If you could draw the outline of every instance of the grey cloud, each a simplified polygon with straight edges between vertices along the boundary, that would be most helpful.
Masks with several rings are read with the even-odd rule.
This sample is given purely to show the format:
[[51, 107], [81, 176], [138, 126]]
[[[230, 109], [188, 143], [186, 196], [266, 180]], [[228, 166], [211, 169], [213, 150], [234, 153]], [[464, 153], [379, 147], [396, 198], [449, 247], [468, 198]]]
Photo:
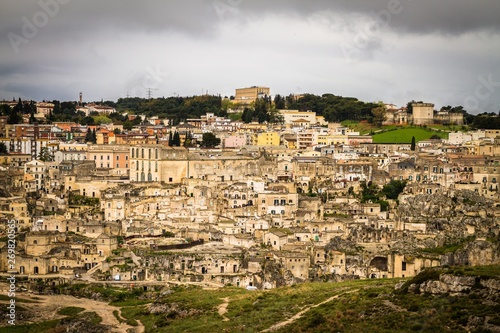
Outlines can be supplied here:
[[[434, 103], [463, 104], [464, 95], [473, 94], [478, 76], [492, 74], [496, 81], [500, 80], [497, 56], [500, 51], [500, 21], [496, 17], [500, 11], [500, 1], [438, 0], [400, 0], [401, 12], [390, 16], [390, 22], [365, 39], [349, 64], [340, 47], [343, 43], [353, 45], [357, 34], [375, 19], [373, 14], [386, 10], [393, 0], [345, 0], [341, 1], [295, 0], [215, 0], [156, 1], [70, 0], [26, 43], [20, 45], [16, 54], [7, 37], [10, 32], [22, 35], [23, 17], [31, 21], [42, 9], [38, 2], [51, 3], [58, 0], [10, 1], [0, 0], [0, 98], [13, 98], [12, 94], [28, 98], [75, 99], [79, 91], [83, 89], [85, 98], [114, 99], [125, 96], [129, 89], [142, 90], [146, 66], [160, 66], [171, 75], [160, 84], [156, 95], [185, 94], [199, 94], [202, 88], [225, 95], [233, 94], [236, 86], [254, 84], [271, 85], [273, 93], [327, 92], [358, 97], [366, 100], [386, 98], [398, 103], [414, 99], [431, 99]], [[487, 102], [498, 106], [500, 102], [496, 92]]]
[[[299, 16], [305, 16], [324, 11], [328, 11], [342, 15], [352, 13], [357, 13], [369, 16], [382, 11], [387, 11], [389, 7], [394, 7], [399, 14], [391, 14], [390, 21], [391, 28], [411, 33], [429, 33], [436, 32], [448, 34], [460, 34], [464, 32], [491, 29], [500, 32], [500, 21], [497, 16], [500, 11], [500, 2], [488, 0], [448, 0], [428, 1], [406, 0], [345, 0], [341, 1], [319, 0], [306, 1], [302, 0], [198, 0], [170, 1], [153, 1], [85, 0], [70, 0], [67, 4], [59, 5], [58, 13], [50, 21], [48, 25], [71, 32], [83, 29], [94, 31], [107, 27], [114, 27], [118, 29], [142, 30], [148, 32], [171, 30], [184, 32], [197, 36], [213, 33], [214, 28], [223, 21], [233, 19], [243, 21], [265, 16], [269, 14], [285, 14], [293, 13]], [[43, 10], [38, 1], [16, 1], [0, 0], [0, 6], [3, 13], [0, 26], [3, 36], [9, 31], [19, 32], [22, 24], [21, 18], [26, 17], [31, 20], [34, 14]], [[40, 2], [50, 3], [58, 0], [40, 0]]]
[[267, 1], [260, 0], [256, 1], [246, 1], [242, 4], [242, 8], [251, 12], [257, 12], [261, 14], [266, 11], [279, 12], [294, 12], [300, 15], [309, 15], [316, 12], [329, 11], [339, 14], [359, 13], [370, 17], [385, 11], [390, 13], [390, 27], [399, 31], [410, 33], [439, 33], [456, 35], [472, 31], [489, 30], [500, 31], [500, 21], [497, 16], [500, 11], [500, 2], [489, 0], [439, 0], [435, 1], [405, 0], [350, 0], [336, 1], [324, 0], [320, 1], [284, 0]]

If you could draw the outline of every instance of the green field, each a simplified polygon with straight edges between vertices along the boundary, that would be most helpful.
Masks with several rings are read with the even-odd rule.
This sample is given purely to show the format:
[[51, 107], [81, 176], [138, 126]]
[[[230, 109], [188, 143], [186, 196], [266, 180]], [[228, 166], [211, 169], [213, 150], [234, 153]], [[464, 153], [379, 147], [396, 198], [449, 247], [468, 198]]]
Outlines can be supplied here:
[[373, 143], [411, 143], [412, 137], [415, 137], [416, 142], [417, 142], [431, 138], [431, 136], [436, 135], [447, 140], [448, 136], [448, 132], [443, 132], [435, 131], [428, 129], [416, 127], [409, 127], [386, 131], [382, 133], [378, 133], [373, 135]]

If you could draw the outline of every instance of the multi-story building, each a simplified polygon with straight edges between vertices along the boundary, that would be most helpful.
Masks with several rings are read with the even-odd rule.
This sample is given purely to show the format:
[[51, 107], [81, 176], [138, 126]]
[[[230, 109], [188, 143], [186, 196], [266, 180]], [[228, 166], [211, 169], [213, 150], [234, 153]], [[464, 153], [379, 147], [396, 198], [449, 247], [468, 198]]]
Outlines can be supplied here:
[[88, 145], [87, 159], [95, 162], [97, 169], [115, 169], [115, 174], [119, 174], [123, 175], [127, 174], [130, 167], [130, 147], [127, 145]]
[[270, 87], [253, 86], [248, 88], [240, 88], [236, 89], [235, 98], [234, 102], [238, 104], [244, 105], [248, 105], [254, 102], [258, 99], [266, 96], [270, 96]]
[[24, 165], [24, 169], [25, 175], [34, 180], [34, 190], [37, 191], [45, 188], [46, 184], [46, 163], [39, 160], [34, 159]]
[[258, 146], [279, 146], [280, 144], [280, 137], [279, 133], [275, 132], [264, 132], [256, 135], [255, 145]]
[[316, 112], [309, 111], [289, 110], [279, 110], [279, 114], [283, 119], [284, 124], [287, 125], [293, 125], [295, 121], [300, 120], [308, 125], [306, 126], [308, 127], [312, 125], [315, 125], [317, 120], [316, 116]]
[[130, 181], [143, 182], [158, 182], [163, 181], [169, 183], [179, 183], [182, 179], [188, 175], [187, 169], [188, 165], [188, 153], [187, 149], [180, 147], [168, 147], [157, 144], [149, 145], [131, 146], [129, 154], [130, 158]]

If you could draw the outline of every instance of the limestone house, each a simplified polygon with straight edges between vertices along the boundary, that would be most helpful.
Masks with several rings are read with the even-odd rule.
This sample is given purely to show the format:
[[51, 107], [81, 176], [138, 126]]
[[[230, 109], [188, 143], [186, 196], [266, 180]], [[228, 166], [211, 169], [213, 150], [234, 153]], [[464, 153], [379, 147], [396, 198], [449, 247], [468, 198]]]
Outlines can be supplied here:
[[66, 235], [63, 234], [57, 231], [37, 231], [35, 232], [31, 232], [27, 234], [25, 239], [24, 250], [27, 255], [31, 255], [38, 256], [47, 254], [54, 248], [59, 244], [66, 241]]
[[273, 255], [275, 255], [277, 261], [282, 265], [283, 269], [291, 272], [294, 277], [304, 280], [309, 278], [309, 270], [311, 262], [309, 254], [304, 252], [277, 252]]
[[46, 196], [41, 198], [36, 201], [36, 214], [38, 215], [51, 214], [59, 212], [59, 213], [65, 211], [66, 207], [65, 200], [61, 199], [54, 195], [48, 195]]
[[426, 268], [436, 267], [441, 265], [441, 261], [437, 259], [427, 258], [418, 258], [408, 255], [399, 254], [395, 253], [390, 253], [387, 258], [387, 277], [393, 278], [404, 277], [412, 277], [416, 275], [421, 271]]
[[16, 273], [23, 275], [38, 275], [55, 274], [59, 273], [72, 275], [75, 267], [81, 267], [82, 263], [78, 257], [77, 253], [73, 252], [66, 247], [65, 249], [58, 248], [49, 254], [36, 256], [19, 253], [16, 257]]
[[22, 228], [30, 226], [31, 220], [30, 216], [28, 212], [28, 208], [27, 203], [25, 199], [21, 197], [9, 197], [7, 198], [0, 198], [0, 216], [10, 219], [15, 219], [18, 227]]
[[255, 203], [257, 196], [257, 192], [255, 191], [244, 182], [235, 182], [227, 187], [223, 192], [224, 193], [224, 197], [227, 201], [227, 207], [237, 208], [238, 207], [253, 206], [256, 202]]
[[411, 152], [411, 144], [401, 143], [360, 143], [359, 146], [363, 152], [370, 154], [382, 154], [391, 155], [398, 152]]
[[336, 251], [332, 250], [328, 252], [328, 256], [329, 260], [326, 261], [329, 263], [328, 267], [328, 271], [333, 274], [335, 274], [342, 275], [347, 274], [346, 265], [346, 257], [345, 253], [338, 251]]
[[110, 255], [111, 255], [112, 251], [118, 248], [118, 242], [116, 236], [111, 236], [107, 234], [102, 233], [102, 234], [98, 236], [95, 240], [95, 243], [97, 247], [97, 251], [100, 256], [106, 257]]
[[476, 166], [473, 167], [473, 181], [477, 183], [481, 184], [481, 188], [480, 192], [483, 196], [491, 198], [499, 198], [499, 192], [500, 172], [500, 165], [497, 163], [485, 164]]
[[268, 246], [271, 246], [274, 250], [279, 251], [282, 249], [283, 245], [288, 243], [288, 234], [282, 231], [276, 230], [270, 230], [270, 231], [264, 234], [263, 243]]
[[324, 206], [320, 197], [316, 197], [300, 196], [298, 202], [298, 212], [301, 211], [308, 212], [309, 218], [308, 220], [315, 219], [322, 219], [324, 212]]
[[245, 248], [249, 248], [255, 245], [255, 241], [253, 237], [251, 235], [243, 234], [224, 234], [223, 237], [223, 242], [226, 244]]
[[316, 212], [310, 210], [300, 209], [296, 211], [295, 216], [295, 222], [297, 226], [302, 226], [306, 222], [316, 220], [317, 216]]
[[311, 264], [318, 265], [325, 264], [328, 258], [328, 251], [324, 248], [326, 247], [319, 245], [321, 246], [316, 246], [312, 247], [311, 252]]
[[288, 193], [286, 189], [283, 189], [279, 191], [267, 191], [258, 194], [257, 204], [259, 213], [261, 215], [269, 214], [272, 215], [279, 215], [285, 218], [292, 217], [296, 210], [297, 205], [298, 201], [298, 193]]
[[253, 216], [244, 220], [243, 225], [243, 229], [245, 233], [249, 233], [253, 235], [258, 238], [259, 238], [256, 233], [265, 231], [269, 229], [269, 222], [266, 220]]

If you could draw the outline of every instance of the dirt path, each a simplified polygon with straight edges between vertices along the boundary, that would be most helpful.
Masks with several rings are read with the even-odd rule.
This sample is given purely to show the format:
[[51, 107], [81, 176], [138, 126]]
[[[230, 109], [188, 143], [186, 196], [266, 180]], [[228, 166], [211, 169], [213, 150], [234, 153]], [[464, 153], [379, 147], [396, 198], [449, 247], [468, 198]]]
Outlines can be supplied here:
[[[121, 318], [121, 312], [119, 307], [110, 305], [104, 302], [82, 298], [78, 298], [67, 295], [36, 295], [36, 301], [39, 303], [23, 303], [23, 306], [40, 315], [43, 320], [49, 320], [64, 317], [57, 314], [57, 311], [62, 308], [70, 306], [74, 306], [83, 308], [87, 311], [95, 311], [102, 319], [101, 324], [111, 326], [113, 333], [127, 333], [127, 329], [135, 329], [135, 332], [139, 333], [144, 332], [144, 326], [138, 320], [139, 326], [135, 327], [129, 325], [125, 323], [120, 323], [117, 318], [113, 315], [113, 311], [117, 310]], [[23, 298], [28, 299], [31, 297], [27, 295], [19, 295]]]
[[331, 297], [324, 301], [314, 305], [307, 307], [290, 318], [284, 321], [278, 323], [265, 330], [261, 331], [261, 333], [268, 332], [272, 332], [292, 323], [300, 318], [307, 312], [311, 309], [319, 306], [329, 302], [340, 297], [342, 295], [358, 291], [360, 289], [356, 289], [354, 290], [348, 291]]
[[221, 298], [222, 301], [223, 299], [223, 303], [218, 306], [218, 311], [219, 315], [223, 318], [223, 321], [227, 321], [231, 320], [224, 315], [227, 313], [227, 308], [229, 304], [229, 297], [225, 297], [227, 298]]

